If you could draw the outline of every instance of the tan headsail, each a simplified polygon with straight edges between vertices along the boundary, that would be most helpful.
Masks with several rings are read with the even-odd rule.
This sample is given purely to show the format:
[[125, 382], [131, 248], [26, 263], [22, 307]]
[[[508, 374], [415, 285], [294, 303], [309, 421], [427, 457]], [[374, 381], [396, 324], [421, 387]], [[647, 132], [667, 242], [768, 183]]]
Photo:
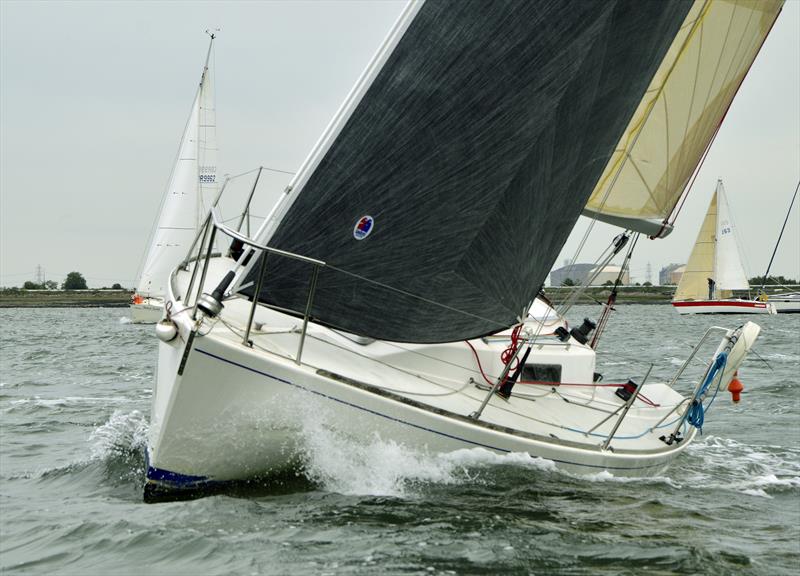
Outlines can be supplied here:
[[714, 278], [714, 271], [715, 239], [717, 223], [717, 195], [716, 190], [711, 199], [710, 204], [686, 266], [675, 293], [673, 300], [677, 301], [684, 300], [709, 300], [708, 278]]
[[712, 140], [737, 91], [781, 9], [784, 0], [696, 0], [608, 163], [584, 210], [584, 215], [653, 236], [667, 234], [672, 226], [664, 224], [673, 212], [688, 182]]

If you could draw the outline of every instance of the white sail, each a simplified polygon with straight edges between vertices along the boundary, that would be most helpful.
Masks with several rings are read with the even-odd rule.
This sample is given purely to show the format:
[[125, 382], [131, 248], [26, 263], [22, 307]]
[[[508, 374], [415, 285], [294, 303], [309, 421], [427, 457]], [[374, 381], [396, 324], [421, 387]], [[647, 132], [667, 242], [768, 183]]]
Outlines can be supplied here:
[[202, 218], [216, 193], [216, 155], [217, 151], [214, 97], [209, 66], [211, 50], [210, 46], [201, 79], [181, 141], [178, 154], [160, 210], [158, 220], [136, 286], [136, 295], [144, 297], [163, 297], [171, 270], [185, 257], [195, 237]]
[[724, 189], [721, 180], [717, 186], [717, 199], [718, 205], [716, 235], [716, 283], [718, 288], [728, 290], [749, 290], [749, 283], [743, 268], [740, 255], [735, 236], [735, 231]]

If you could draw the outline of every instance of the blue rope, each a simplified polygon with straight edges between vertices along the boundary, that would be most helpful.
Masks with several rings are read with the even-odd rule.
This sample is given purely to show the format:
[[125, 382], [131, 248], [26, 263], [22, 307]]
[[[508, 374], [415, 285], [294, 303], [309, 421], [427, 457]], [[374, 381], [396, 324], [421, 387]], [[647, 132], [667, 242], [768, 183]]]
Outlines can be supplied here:
[[724, 369], [727, 361], [727, 352], [721, 352], [715, 359], [701, 387], [693, 398], [687, 414], [687, 421], [702, 433], [702, 428], [704, 423], [705, 411], [710, 408], [718, 392], [719, 388], [718, 386], [713, 395], [706, 408], [704, 408], [701, 399], [719, 372]]

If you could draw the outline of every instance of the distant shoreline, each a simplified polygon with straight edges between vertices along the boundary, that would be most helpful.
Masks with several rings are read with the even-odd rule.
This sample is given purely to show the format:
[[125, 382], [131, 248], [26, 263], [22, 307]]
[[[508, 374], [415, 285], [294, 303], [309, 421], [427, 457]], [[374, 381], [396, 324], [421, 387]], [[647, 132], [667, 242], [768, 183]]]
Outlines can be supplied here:
[[[653, 305], [670, 303], [676, 286], [619, 286], [615, 305], [634, 304], [642, 304]], [[607, 286], [601, 287], [589, 287], [582, 292], [575, 302], [577, 304], [605, 304], [611, 293], [611, 288]], [[548, 287], [544, 289], [544, 294], [554, 305], [560, 305], [573, 293], [574, 287]]]
[[[99, 289], [77, 290], [40, 290], [6, 289], [0, 291], [0, 308], [83, 308], [106, 307], [122, 308], [130, 305], [133, 292], [128, 290], [103, 290]], [[638, 304], [654, 305], [670, 303], [676, 286], [623, 286], [619, 288], [615, 305]], [[610, 286], [587, 288], [577, 300], [575, 304], [601, 304], [606, 302], [610, 293]], [[563, 303], [572, 291], [574, 287], [549, 287], [544, 290], [545, 295], [555, 306]], [[747, 292], [737, 293], [736, 296], [747, 297]], [[754, 289], [750, 296], [756, 295]]]
[[132, 291], [124, 290], [39, 290], [7, 289], [0, 292], [0, 308], [85, 308], [108, 307], [121, 308], [130, 306]]
[[[104, 307], [126, 307], [130, 305], [133, 292], [126, 290], [32, 290], [0, 290], [0, 308], [81, 308]], [[670, 302], [674, 287], [637, 287], [621, 287], [616, 304], [662, 304]], [[586, 290], [577, 301], [578, 304], [593, 304], [606, 301], [610, 292], [609, 287], [593, 287]], [[555, 304], [559, 304], [565, 300], [572, 289], [568, 287], [546, 288], [545, 295]]]

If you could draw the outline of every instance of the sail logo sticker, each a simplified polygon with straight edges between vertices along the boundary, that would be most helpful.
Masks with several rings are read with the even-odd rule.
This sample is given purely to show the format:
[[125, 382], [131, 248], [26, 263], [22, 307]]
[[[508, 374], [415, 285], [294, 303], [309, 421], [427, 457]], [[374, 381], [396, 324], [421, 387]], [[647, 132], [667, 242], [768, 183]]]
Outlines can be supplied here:
[[356, 240], [362, 240], [366, 238], [371, 232], [374, 226], [374, 220], [372, 216], [366, 215], [360, 218], [356, 223], [353, 230], [353, 235]]

